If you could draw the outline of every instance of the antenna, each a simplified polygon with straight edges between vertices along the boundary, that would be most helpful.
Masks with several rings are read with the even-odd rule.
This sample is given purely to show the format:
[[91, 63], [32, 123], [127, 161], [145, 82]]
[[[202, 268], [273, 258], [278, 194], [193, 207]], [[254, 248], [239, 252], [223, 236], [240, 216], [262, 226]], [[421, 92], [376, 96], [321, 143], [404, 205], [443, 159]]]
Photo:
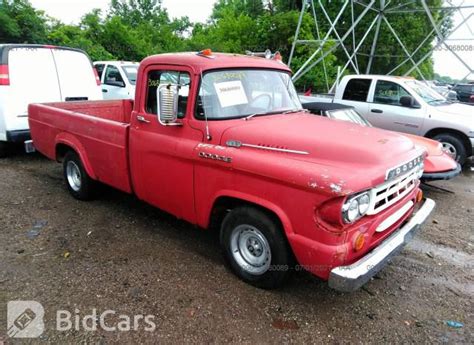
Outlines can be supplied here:
[[[205, 121], [206, 133], [206, 138], [208, 141], [212, 140], [212, 135], [211, 137], [209, 128], [207, 115], [205, 109], [203, 109], [204, 117]], [[203, 78], [203, 74], [201, 69], [200, 76], [201, 74], [201, 87], [203, 83], [204, 82]], [[198, 91], [199, 93], [199, 90]]]

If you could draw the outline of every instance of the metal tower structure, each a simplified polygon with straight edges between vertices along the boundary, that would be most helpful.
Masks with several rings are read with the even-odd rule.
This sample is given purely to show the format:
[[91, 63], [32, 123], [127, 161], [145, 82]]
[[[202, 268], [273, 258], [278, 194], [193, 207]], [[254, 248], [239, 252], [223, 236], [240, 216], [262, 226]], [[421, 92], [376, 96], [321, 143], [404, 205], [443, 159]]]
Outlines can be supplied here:
[[[324, 72], [326, 85], [329, 91], [331, 85], [327, 75], [325, 58], [337, 49], [342, 49], [347, 58], [345, 64], [341, 67], [334, 85], [347, 68], [351, 68], [355, 74], [370, 74], [374, 58], [377, 54], [377, 47], [381, 45], [379, 34], [381, 26], [385, 25], [393, 36], [405, 58], [398, 66], [393, 67], [387, 74], [394, 75], [403, 66], [407, 64], [412, 66], [402, 75], [410, 75], [415, 69], [422, 78], [426, 79], [419, 67], [421, 63], [432, 56], [433, 50], [442, 49], [450, 52], [457, 61], [468, 70], [463, 80], [474, 74], [474, 50], [471, 51], [469, 60], [462, 56], [448, 43], [453, 40], [461, 40], [471, 42], [470, 47], [474, 49], [474, 32], [470, 25], [469, 20], [474, 19], [474, 0], [445, 0], [443, 6], [435, 8], [429, 6], [426, 0], [408, 0], [400, 4], [391, 4], [393, 0], [369, 0], [365, 1], [349, 0], [340, 0], [341, 6], [339, 12], [334, 18], [330, 17], [324, 4], [328, 1], [316, 0], [303, 0], [303, 4], [290, 53], [288, 63], [290, 67], [295, 53], [295, 48], [299, 45], [310, 45], [317, 46], [312, 54], [294, 74], [293, 80], [296, 81], [313, 68], [321, 66]], [[431, 31], [419, 44], [413, 51], [409, 51], [397, 32], [391, 24], [389, 19], [390, 15], [397, 14], [424, 13], [425, 13], [432, 27]], [[315, 27], [316, 40], [300, 40], [299, 36], [304, 14], [309, 11], [312, 15]], [[459, 24], [452, 28], [448, 34], [443, 35], [441, 31], [442, 23], [453, 14], [459, 15], [461, 19]], [[375, 17], [365, 29], [364, 35], [357, 39], [355, 30], [361, 25], [361, 20], [370, 12], [376, 13]], [[342, 33], [337, 30], [340, 25], [341, 17], [345, 11], [350, 11], [351, 17], [351, 24], [349, 29]], [[415, 55], [430, 39], [433, 40], [430, 50], [423, 57], [415, 59]], [[371, 33], [373, 38], [369, 52], [362, 52], [361, 48]], [[461, 28], [467, 28], [469, 37], [454, 39], [454, 35]], [[365, 70], [359, 68], [358, 56], [368, 56], [368, 61]], [[320, 23], [323, 18], [329, 25], [329, 30], [321, 37]], [[344, 43], [348, 36], [352, 36], [352, 45], [349, 50]], [[433, 11], [439, 11], [442, 19], [437, 23], [433, 16]], [[361, 11], [356, 17], [355, 6], [358, 6]], [[333, 42], [329, 47], [323, 49], [328, 42]]]

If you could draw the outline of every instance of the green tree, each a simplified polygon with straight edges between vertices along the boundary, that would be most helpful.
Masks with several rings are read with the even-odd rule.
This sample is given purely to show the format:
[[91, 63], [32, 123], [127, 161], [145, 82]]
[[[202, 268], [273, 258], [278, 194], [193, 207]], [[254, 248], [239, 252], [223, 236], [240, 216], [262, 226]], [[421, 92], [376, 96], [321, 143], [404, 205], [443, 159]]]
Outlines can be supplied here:
[[5, 0], [0, 3], [0, 42], [7, 43], [46, 43], [47, 39], [46, 22], [46, 17], [42, 11], [35, 10], [27, 0]]
[[230, 13], [234, 13], [236, 15], [245, 15], [255, 19], [264, 14], [265, 7], [262, 0], [218, 0], [214, 5], [211, 17], [212, 20], [219, 20]]

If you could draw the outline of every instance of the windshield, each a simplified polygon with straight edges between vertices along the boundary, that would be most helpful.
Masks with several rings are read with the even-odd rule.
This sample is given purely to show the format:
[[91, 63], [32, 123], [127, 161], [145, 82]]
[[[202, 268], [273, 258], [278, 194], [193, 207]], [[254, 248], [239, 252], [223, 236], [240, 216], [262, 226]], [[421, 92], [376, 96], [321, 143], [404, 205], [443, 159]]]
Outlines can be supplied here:
[[122, 66], [122, 68], [131, 84], [134, 85], [136, 85], [136, 83], [138, 67], [137, 65], [124, 65], [126, 66]]
[[330, 118], [340, 120], [347, 121], [358, 124], [371, 127], [371, 124], [367, 121], [353, 109], [349, 108], [347, 109], [343, 109], [327, 111]]
[[244, 117], [252, 115], [265, 115], [297, 110], [303, 110], [289, 74], [281, 71], [258, 69], [244, 70], [236, 69], [211, 72], [204, 74], [199, 91], [196, 114], [198, 118], [219, 119], [224, 119]]
[[410, 87], [425, 101], [429, 104], [440, 103], [444, 103], [446, 102], [446, 98], [432, 89], [425, 85], [419, 82], [414, 80], [415, 81], [406, 81], [405, 83]]

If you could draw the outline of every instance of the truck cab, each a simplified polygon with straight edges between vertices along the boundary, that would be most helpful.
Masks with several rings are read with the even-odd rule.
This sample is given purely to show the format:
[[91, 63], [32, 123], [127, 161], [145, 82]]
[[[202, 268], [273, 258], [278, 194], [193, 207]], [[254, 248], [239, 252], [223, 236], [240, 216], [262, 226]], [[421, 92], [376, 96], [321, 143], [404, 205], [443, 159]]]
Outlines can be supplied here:
[[419, 185], [425, 152], [407, 139], [395, 133], [314, 116], [303, 110], [291, 80], [291, 70], [279, 60], [203, 51], [150, 56], [140, 63], [134, 100], [39, 104], [29, 105], [29, 116], [33, 142], [38, 151], [50, 158], [62, 162], [67, 189], [76, 199], [87, 200], [94, 196], [97, 181], [130, 193], [150, 204], [202, 228], [218, 230], [224, 259], [236, 275], [246, 282], [262, 288], [279, 287], [296, 266], [328, 281], [331, 287], [343, 291], [352, 291], [366, 283], [418, 230], [434, 208], [434, 201], [423, 198]]

